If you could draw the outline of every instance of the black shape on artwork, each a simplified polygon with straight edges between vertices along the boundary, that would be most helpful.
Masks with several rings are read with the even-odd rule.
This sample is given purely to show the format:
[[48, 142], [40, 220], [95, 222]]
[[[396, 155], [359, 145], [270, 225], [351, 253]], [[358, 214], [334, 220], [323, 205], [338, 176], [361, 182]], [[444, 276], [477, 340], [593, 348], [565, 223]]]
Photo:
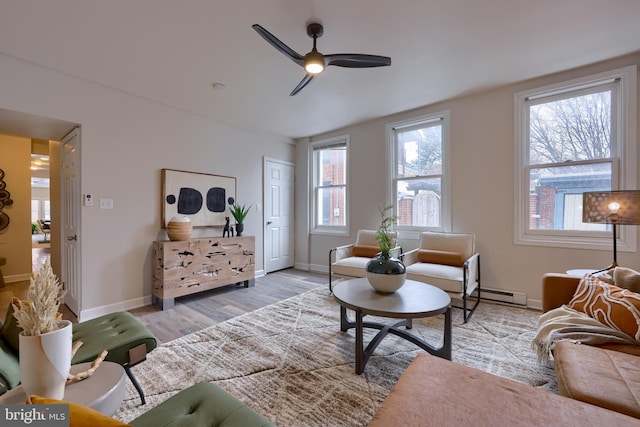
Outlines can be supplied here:
[[212, 212], [224, 212], [226, 208], [225, 202], [226, 196], [226, 189], [219, 187], [213, 187], [208, 190], [206, 199], [207, 209]]
[[176, 199], [174, 195], [171, 194], [166, 197], [166, 200], [168, 204], [174, 204], [176, 203]]
[[203, 198], [201, 193], [199, 191], [192, 188], [182, 187], [179, 194], [177, 210], [178, 213], [184, 215], [192, 215], [197, 213], [201, 210], [203, 202]]
[[229, 205], [233, 205], [235, 204], [235, 200], [234, 197], [229, 197], [228, 199], [228, 203]]

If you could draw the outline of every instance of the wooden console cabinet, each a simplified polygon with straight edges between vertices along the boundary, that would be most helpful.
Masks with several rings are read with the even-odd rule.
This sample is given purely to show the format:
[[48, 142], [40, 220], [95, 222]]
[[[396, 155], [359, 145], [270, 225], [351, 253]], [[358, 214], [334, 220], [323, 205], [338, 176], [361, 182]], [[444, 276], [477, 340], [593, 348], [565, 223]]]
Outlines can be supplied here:
[[153, 287], [152, 298], [154, 305], [159, 305], [162, 310], [174, 307], [174, 298], [241, 282], [244, 282], [245, 287], [253, 286], [255, 271], [255, 240], [253, 236], [243, 236], [241, 237], [200, 238], [184, 241], [155, 241], [153, 245]]

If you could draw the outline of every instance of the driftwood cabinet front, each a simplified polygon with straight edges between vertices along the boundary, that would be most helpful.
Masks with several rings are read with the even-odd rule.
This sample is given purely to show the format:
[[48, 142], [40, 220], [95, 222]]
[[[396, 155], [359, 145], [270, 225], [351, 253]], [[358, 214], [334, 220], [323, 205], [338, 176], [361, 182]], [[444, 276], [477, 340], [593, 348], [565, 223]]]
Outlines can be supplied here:
[[237, 283], [244, 282], [245, 287], [253, 286], [255, 271], [255, 240], [253, 236], [241, 236], [243, 237], [198, 238], [185, 241], [156, 241], [153, 245], [153, 291], [152, 295], [153, 303], [163, 310], [174, 307], [174, 298]]

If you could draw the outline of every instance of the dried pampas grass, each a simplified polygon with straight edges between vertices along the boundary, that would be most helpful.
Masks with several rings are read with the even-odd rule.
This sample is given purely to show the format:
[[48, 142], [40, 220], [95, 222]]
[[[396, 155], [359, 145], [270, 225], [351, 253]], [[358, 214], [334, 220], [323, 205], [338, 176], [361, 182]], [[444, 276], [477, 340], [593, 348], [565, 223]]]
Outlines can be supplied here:
[[25, 336], [34, 336], [54, 331], [58, 329], [58, 321], [62, 318], [61, 313], [58, 312], [62, 299], [66, 292], [53, 272], [50, 264], [50, 260], [48, 257], [39, 272], [31, 277], [28, 293], [28, 301], [13, 301], [14, 315], [20, 328], [22, 329]]

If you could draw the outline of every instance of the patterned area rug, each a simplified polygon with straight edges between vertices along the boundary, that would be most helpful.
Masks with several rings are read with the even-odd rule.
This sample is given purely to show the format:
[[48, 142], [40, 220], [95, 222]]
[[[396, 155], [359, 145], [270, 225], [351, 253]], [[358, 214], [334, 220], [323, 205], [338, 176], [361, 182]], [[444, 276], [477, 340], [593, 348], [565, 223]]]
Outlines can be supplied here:
[[[339, 307], [325, 286], [299, 295], [161, 345], [149, 355], [147, 361], [132, 369], [145, 391], [148, 403], [140, 407], [138, 394], [128, 380], [124, 404], [115, 416], [122, 421], [129, 421], [183, 389], [197, 382], [214, 382], [280, 426], [359, 426], [366, 425], [399, 377], [420, 350], [412, 344], [393, 335], [388, 335], [372, 355], [362, 376], [354, 373], [354, 329], [342, 333], [339, 326]], [[530, 343], [535, 334], [539, 312], [483, 302], [479, 306], [468, 324], [463, 323], [461, 310], [453, 309], [453, 361], [554, 392], [557, 388], [553, 367], [539, 365]], [[438, 348], [442, 339], [443, 315], [431, 318], [415, 320], [412, 332]], [[365, 337], [365, 345], [377, 331], [370, 330]]]

